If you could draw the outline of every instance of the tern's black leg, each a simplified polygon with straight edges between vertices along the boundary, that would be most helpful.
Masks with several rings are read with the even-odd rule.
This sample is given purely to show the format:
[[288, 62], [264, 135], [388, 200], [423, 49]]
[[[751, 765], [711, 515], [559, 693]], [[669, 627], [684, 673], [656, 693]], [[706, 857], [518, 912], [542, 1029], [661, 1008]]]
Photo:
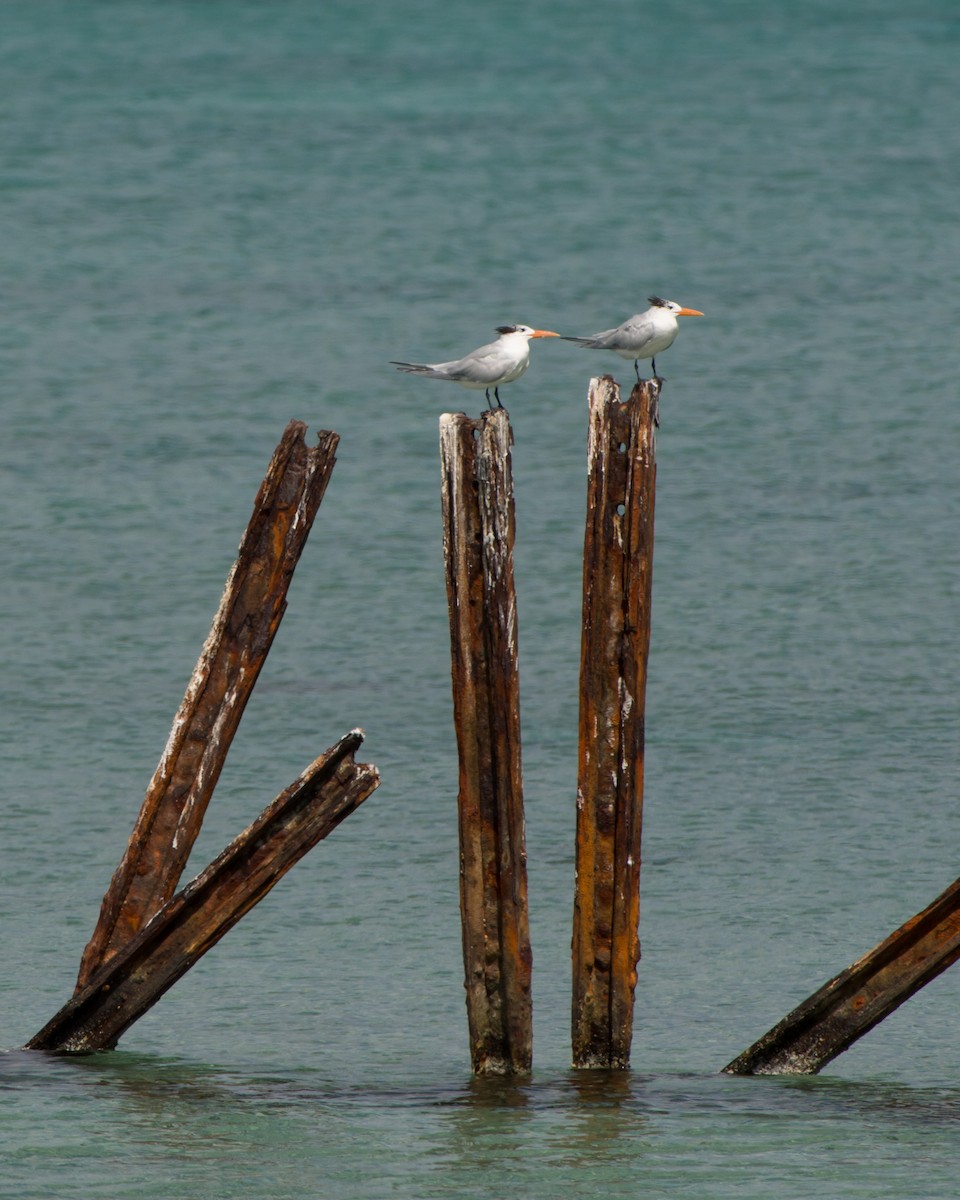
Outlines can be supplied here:
[[635, 359], [634, 365], [636, 377], [638, 382], [641, 382], [641, 378], [639, 370], [639, 359]]
[[492, 410], [493, 406], [490, 400], [489, 387], [485, 391], [485, 396], [487, 403], [488, 408]]
[[655, 362], [655, 358], [652, 357], [651, 361], [652, 365], [652, 370], [653, 378], [657, 378], [657, 374]]
[[499, 396], [498, 387], [494, 387], [494, 393], [498, 407], [502, 409], [504, 407], [501, 402]]

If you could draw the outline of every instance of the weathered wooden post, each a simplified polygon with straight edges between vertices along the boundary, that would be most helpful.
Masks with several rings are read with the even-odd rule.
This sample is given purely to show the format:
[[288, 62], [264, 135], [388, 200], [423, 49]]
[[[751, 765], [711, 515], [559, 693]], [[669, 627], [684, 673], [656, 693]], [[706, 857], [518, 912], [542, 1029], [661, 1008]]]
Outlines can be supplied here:
[[82, 956], [77, 987], [79, 993], [99, 969], [115, 955], [173, 895], [197, 835], [237, 727], [284, 612], [288, 587], [333, 469], [339, 435], [321, 430], [316, 448], [308, 449], [304, 443], [305, 423], [292, 420], [273, 455], [211, 629], [176, 717], [163, 755], [149, 785], [127, 849], [103, 899], [98, 924]]
[[532, 1059], [531, 953], [528, 924], [525, 836], [522, 793], [516, 605], [513, 572], [515, 519], [510, 458], [511, 429], [506, 411], [497, 409], [474, 421], [461, 414], [444, 414], [440, 419], [444, 548], [451, 633], [453, 699], [459, 759], [460, 892], [465, 980], [471, 1059], [476, 1074], [529, 1072]]
[[840, 974], [831, 979], [754, 1044], [723, 1069], [729, 1074], [815, 1074], [926, 984], [960, 959], [960, 878], [928, 906]]
[[573, 966], [572, 1042], [574, 1067], [626, 1068], [630, 1062], [635, 987], [640, 950], [638, 926], [644, 754], [645, 692], [650, 630], [656, 466], [654, 424], [661, 389], [657, 380], [636, 384], [628, 402], [622, 404], [618, 385], [610, 376], [592, 379], [589, 394], [588, 494], [584, 558], [577, 813], [576, 878], [572, 952]]
[[363, 739], [360, 730], [354, 730], [312, 763], [217, 859], [152, 917], [138, 933], [116, 950], [25, 1048], [60, 1053], [113, 1049], [121, 1035], [144, 1013], [311, 849], [365, 800], [380, 783], [375, 766], [354, 763], [353, 756]]

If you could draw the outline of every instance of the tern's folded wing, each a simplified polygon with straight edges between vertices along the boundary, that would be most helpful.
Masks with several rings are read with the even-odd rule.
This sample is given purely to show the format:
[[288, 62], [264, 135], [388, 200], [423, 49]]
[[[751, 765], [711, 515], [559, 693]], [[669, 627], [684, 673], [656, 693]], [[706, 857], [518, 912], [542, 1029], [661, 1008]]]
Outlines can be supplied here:
[[461, 360], [446, 364], [448, 379], [460, 381], [467, 380], [478, 383], [494, 383], [501, 378], [511, 365], [504, 353], [503, 348], [496, 343], [491, 343], [476, 350]]
[[639, 349], [654, 339], [656, 332], [654, 323], [647, 314], [639, 314], [630, 318], [617, 328], [598, 336], [604, 338], [604, 344], [607, 348], [614, 349], [632, 350]]

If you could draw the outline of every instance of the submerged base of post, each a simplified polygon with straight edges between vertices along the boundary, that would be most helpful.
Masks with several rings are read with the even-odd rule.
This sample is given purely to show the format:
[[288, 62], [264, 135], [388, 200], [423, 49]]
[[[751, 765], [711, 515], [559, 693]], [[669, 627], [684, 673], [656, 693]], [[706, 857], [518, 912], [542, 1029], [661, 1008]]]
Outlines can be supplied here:
[[723, 1069], [728, 1074], [815, 1074], [926, 984], [960, 959], [960, 878], [923, 910], [894, 932], [887, 939], [827, 983], [783, 1019], [777, 1026]]
[[379, 774], [373, 765], [354, 763], [353, 754], [363, 741], [361, 730], [354, 730], [321, 756], [200, 874], [157, 912], [141, 931], [114, 954], [24, 1048], [59, 1053], [83, 1053], [114, 1048], [122, 1034], [140, 1017], [253, 906], [269, 892], [281, 877], [305, 854], [363, 802], [378, 787]]

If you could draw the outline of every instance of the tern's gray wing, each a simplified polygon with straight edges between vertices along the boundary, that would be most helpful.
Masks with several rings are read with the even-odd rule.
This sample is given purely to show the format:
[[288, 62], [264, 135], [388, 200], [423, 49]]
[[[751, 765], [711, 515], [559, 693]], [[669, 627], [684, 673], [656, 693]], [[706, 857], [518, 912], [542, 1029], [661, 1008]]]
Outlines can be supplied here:
[[595, 336], [594, 344], [601, 348], [634, 352], [641, 349], [656, 338], [655, 324], [647, 313], [632, 316], [618, 327]]
[[454, 381], [470, 380], [479, 382], [483, 380], [484, 368], [488, 369], [491, 378], [498, 373], [491, 364], [494, 354], [499, 348], [497, 343], [491, 343], [478, 349], [461, 359], [435, 363], [419, 364], [392, 360], [392, 364], [402, 371]]
[[495, 342], [480, 347], [458, 361], [444, 364], [446, 377], [451, 380], [493, 384], [500, 379], [509, 365], [508, 358], [501, 343]]
[[655, 325], [647, 313], [634, 315], [617, 327], [585, 337], [570, 337], [563, 339], [575, 342], [586, 348], [633, 352], [641, 348], [655, 338]]

